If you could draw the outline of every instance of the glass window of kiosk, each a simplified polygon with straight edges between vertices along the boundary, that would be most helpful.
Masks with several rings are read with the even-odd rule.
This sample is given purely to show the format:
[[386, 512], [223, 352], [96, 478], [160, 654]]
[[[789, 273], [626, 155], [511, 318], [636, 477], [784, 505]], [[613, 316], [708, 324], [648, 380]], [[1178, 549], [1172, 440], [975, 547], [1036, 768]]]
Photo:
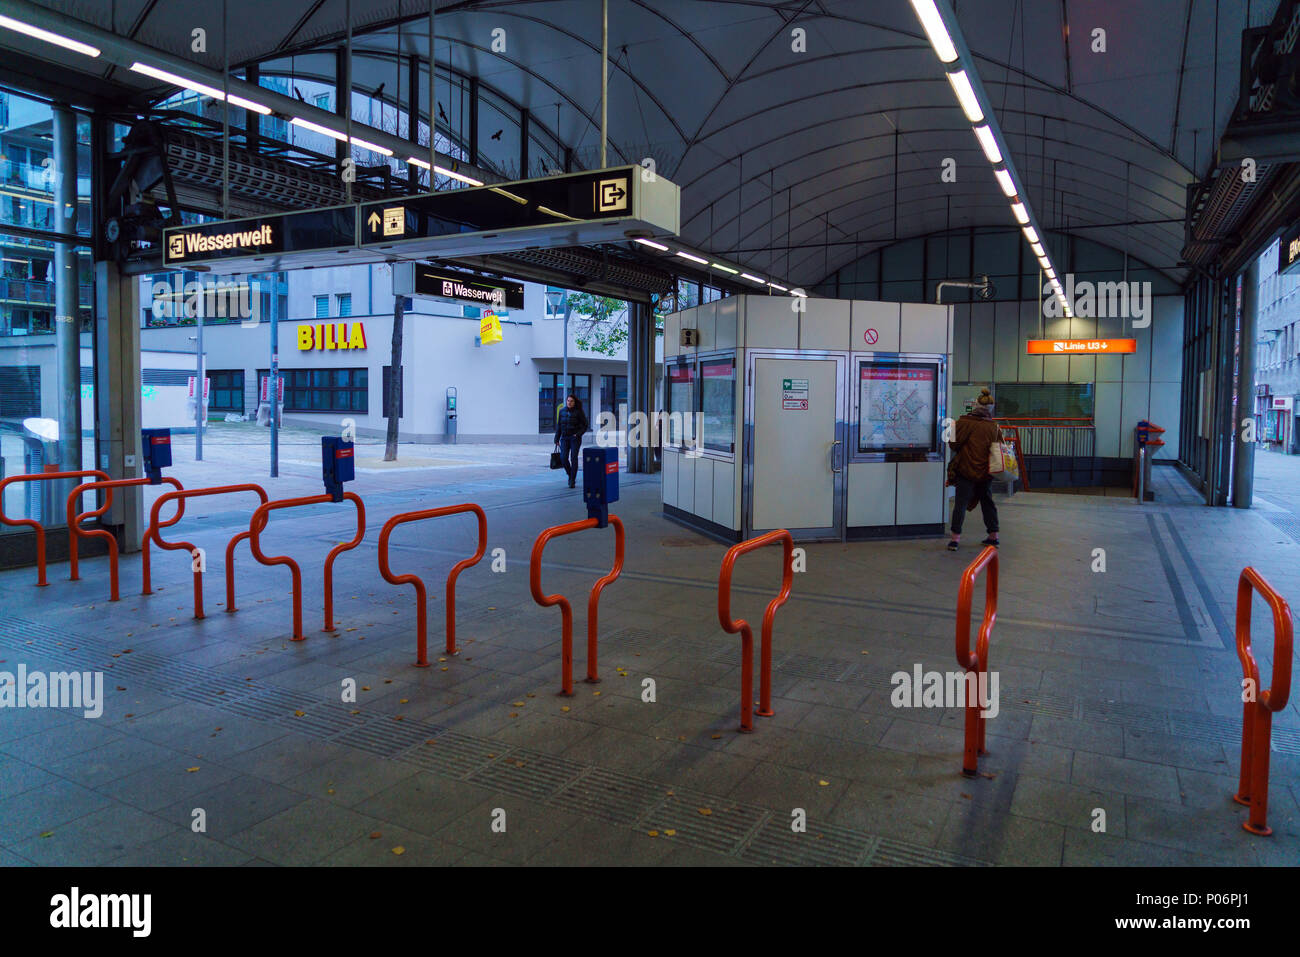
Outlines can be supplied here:
[[856, 452], [860, 454], [880, 453], [909, 454], [935, 453], [939, 451], [938, 413], [941, 366], [938, 360], [862, 360], [857, 362], [858, 412]]
[[667, 392], [666, 399], [667, 423], [663, 440], [665, 445], [676, 447], [693, 442], [694, 413], [698, 406], [695, 361], [682, 358], [670, 365], [667, 371]]
[[736, 365], [733, 357], [700, 360], [700, 395], [703, 443], [705, 449], [727, 453], [734, 453], [735, 421], [735, 395]]

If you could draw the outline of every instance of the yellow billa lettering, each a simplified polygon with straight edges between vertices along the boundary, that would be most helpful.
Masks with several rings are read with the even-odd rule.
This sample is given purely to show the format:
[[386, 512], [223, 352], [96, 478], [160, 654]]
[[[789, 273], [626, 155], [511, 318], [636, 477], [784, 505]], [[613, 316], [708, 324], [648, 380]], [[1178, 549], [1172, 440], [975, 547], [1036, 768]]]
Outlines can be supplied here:
[[313, 331], [311, 325], [298, 325], [298, 346], [299, 350], [310, 350], [313, 346]]
[[322, 349], [321, 326], [313, 326], [313, 349]]
[[366, 343], [363, 324], [359, 322], [353, 322], [351, 328], [349, 347], [354, 349], [358, 348], [362, 349], [366, 349]]

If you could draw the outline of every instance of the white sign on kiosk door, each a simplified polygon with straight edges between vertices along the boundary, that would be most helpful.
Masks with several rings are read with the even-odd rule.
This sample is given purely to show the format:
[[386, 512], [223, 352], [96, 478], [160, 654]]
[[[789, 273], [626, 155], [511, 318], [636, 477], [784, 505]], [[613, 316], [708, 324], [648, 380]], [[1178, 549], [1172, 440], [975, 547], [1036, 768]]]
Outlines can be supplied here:
[[787, 378], [783, 379], [782, 410], [805, 411], [809, 409], [809, 379], [793, 379]]

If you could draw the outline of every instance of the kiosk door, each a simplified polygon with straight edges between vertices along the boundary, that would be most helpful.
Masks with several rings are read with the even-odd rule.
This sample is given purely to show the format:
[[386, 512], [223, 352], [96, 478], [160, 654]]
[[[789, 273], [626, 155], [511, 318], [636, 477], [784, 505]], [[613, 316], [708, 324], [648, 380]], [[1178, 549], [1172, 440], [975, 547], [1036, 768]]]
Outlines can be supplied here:
[[747, 533], [752, 534], [783, 527], [802, 540], [843, 540], [844, 534], [843, 485], [845, 456], [844, 399], [843, 383], [846, 360], [841, 356], [804, 353], [789, 355], [751, 353], [751, 383], [748, 408], [752, 430], [748, 444], [749, 503]]

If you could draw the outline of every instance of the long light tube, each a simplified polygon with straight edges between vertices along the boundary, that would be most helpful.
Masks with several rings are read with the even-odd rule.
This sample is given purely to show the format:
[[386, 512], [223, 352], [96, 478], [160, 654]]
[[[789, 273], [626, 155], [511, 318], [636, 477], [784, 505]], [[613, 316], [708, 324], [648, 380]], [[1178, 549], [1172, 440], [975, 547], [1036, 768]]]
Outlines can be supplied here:
[[88, 44], [68, 38], [52, 32], [6, 16], [0, 16], [0, 26], [91, 57], [98, 57], [101, 53], [100, 49]]

